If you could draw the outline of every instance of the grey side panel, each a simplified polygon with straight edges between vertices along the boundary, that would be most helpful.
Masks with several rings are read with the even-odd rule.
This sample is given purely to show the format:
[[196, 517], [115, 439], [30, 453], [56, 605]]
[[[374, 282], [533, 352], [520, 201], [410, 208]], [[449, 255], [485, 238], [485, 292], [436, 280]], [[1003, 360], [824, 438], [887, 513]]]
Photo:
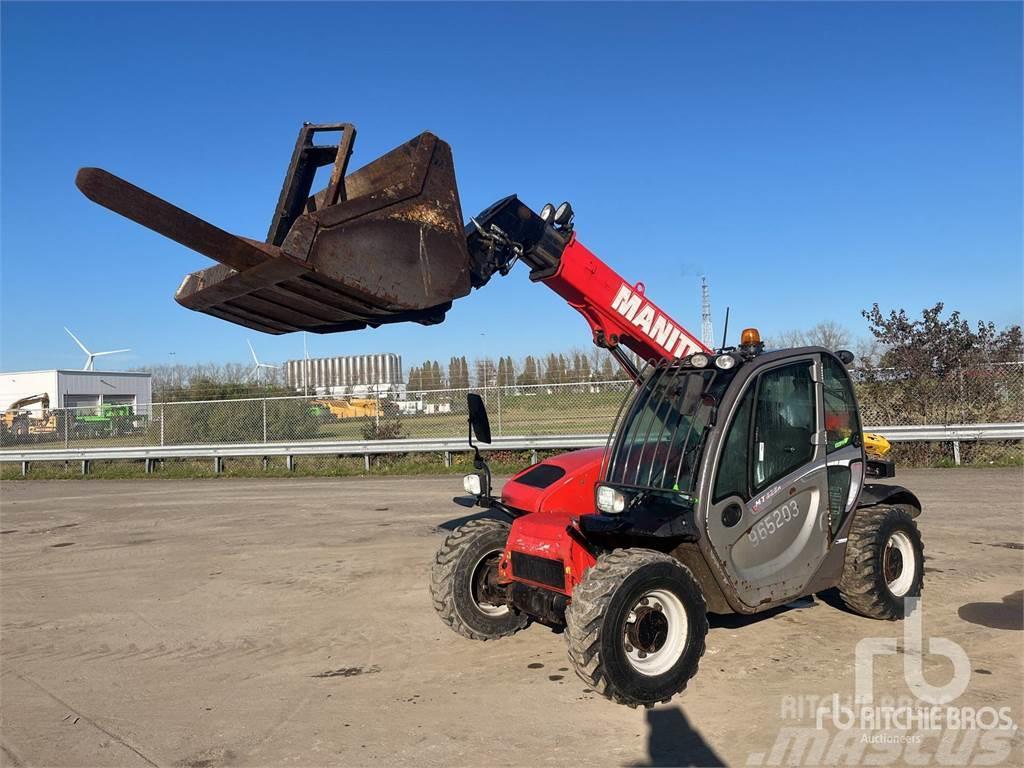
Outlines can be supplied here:
[[[826, 482], [824, 459], [819, 459], [782, 479], [756, 498], [745, 504], [737, 497], [729, 497], [712, 506], [707, 519], [707, 537], [739, 600], [750, 609], [791, 599], [801, 593], [827, 551], [829, 543]], [[722, 510], [731, 503], [740, 503], [744, 512], [739, 524], [727, 528], [722, 521]]]

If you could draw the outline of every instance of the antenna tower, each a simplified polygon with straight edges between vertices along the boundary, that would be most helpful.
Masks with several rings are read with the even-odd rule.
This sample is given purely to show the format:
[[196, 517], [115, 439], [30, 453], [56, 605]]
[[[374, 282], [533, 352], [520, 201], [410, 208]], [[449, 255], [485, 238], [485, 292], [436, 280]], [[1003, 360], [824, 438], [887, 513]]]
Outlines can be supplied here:
[[701, 281], [702, 313], [701, 336], [701, 340], [704, 345], [710, 349], [713, 349], [715, 345], [710, 302], [709, 288], [706, 277], [702, 276]]

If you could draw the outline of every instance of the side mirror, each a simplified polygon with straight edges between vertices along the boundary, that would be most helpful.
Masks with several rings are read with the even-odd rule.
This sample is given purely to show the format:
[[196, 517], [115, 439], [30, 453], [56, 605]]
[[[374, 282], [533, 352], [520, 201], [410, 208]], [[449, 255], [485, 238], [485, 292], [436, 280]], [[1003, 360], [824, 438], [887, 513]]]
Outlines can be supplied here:
[[853, 353], [848, 350], [838, 350], [836, 353], [837, 356], [844, 365], [848, 366], [853, 363], [854, 359], [855, 359]]
[[469, 417], [469, 422], [471, 429], [471, 436], [475, 435], [480, 442], [491, 444], [492, 437], [486, 407], [480, 395], [473, 393], [467, 393], [467, 402]]

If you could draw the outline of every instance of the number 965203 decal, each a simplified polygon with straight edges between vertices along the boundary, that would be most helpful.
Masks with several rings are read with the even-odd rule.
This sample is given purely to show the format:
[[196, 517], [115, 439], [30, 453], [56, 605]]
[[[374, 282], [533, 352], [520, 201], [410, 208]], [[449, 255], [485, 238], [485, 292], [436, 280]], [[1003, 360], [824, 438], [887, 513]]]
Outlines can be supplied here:
[[767, 514], [764, 518], [754, 525], [748, 533], [748, 538], [754, 547], [767, 539], [778, 530], [800, 516], [800, 508], [795, 500], [790, 500], [775, 510]]

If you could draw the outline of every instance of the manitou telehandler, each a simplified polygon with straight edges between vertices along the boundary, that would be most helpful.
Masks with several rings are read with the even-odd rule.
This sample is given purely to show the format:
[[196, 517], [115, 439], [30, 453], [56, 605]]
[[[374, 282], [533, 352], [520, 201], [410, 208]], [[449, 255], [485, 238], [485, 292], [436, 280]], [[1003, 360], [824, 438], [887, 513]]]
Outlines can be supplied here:
[[[445, 623], [465, 637], [487, 641], [512, 634], [534, 621], [565, 631], [570, 658], [579, 676], [593, 689], [627, 706], [654, 705], [685, 689], [704, 651], [708, 612], [754, 614], [833, 587], [859, 614], [880, 619], [900, 619], [923, 586], [923, 546], [915, 521], [922, 507], [912, 492], [892, 484], [864, 484], [866, 475], [893, 476], [892, 462], [866, 455], [858, 406], [848, 371], [851, 353], [815, 347], [765, 351], [756, 329], [745, 329], [737, 346], [708, 349], [646, 298], [643, 283], [629, 284], [577, 240], [570, 205], [545, 205], [538, 214], [512, 196], [501, 199], [463, 227], [450, 148], [427, 132], [346, 177], [355, 132], [350, 124], [302, 127], [266, 243], [231, 235], [102, 170], [82, 169], [77, 184], [89, 198], [221, 262], [185, 278], [175, 297], [185, 306], [270, 334], [304, 330], [326, 333], [404, 321], [441, 323], [452, 301], [523, 261], [532, 279], [553, 289], [588, 320], [596, 344], [609, 350], [637, 384], [623, 404], [606, 446], [552, 457], [521, 471], [493, 495], [490, 472], [473, 439], [491, 441], [486, 412], [478, 395], [468, 396], [470, 439], [478, 472], [465, 477], [466, 504], [484, 509], [448, 536], [435, 558], [430, 585], [434, 604]], [[330, 167], [327, 188], [310, 196], [315, 171]], [[337, 143], [317, 145], [315, 133], [341, 132]], [[635, 365], [627, 349], [647, 365]]]

